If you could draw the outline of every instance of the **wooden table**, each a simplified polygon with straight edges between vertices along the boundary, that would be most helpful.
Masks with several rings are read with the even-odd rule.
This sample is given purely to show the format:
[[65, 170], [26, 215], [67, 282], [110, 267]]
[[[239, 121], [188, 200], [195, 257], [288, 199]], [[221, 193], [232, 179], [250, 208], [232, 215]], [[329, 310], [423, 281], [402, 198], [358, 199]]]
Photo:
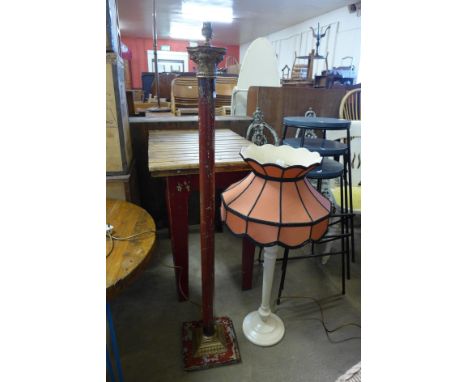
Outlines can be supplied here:
[[[149, 171], [153, 177], [164, 177], [166, 181], [166, 197], [171, 235], [171, 241], [176, 277], [176, 283], [180, 301], [184, 300], [189, 296], [188, 285], [188, 201], [191, 191], [199, 191], [199, 173], [198, 130], [155, 130], [149, 131], [148, 152], [148, 165]], [[249, 171], [249, 167], [239, 155], [240, 149], [252, 143], [228, 129], [216, 129], [215, 134], [215, 180], [217, 189], [224, 190], [230, 185], [246, 176]], [[242, 289], [250, 289], [252, 285], [252, 269], [255, 246], [245, 238], [243, 242], [242, 265], [243, 274], [242, 283]], [[179, 279], [182, 292], [178, 289]]]
[[[152, 233], [147, 233], [126, 241], [114, 240], [114, 246], [111, 253], [106, 259], [106, 292], [107, 298], [111, 298], [125, 285], [133, 280], [138, 273], [142, 269], [149, 259], [156, 241], [156, 236], [154, 232]], [[131, 203], [119, 200], [107, 199], [106, 204], [106, 223], [114, 227], [113, 235], [117, 237], [126, 237], [147, 231], [156, 231], [155, 224], [151, 216], [143, 209]], [[111, 250], [111, 241], [106, 238], [106, 254]]]
[[[122, 238], [141, 233], [151, 231], [127, 240], [111, 240], [106, 237], [106, 300], [114, 296], [141, 271], [149, 259], [156, 241], [155, 224], [151, 216], [143, 209], [131, 203], [119, 200], [106, 199], [106, 223], [114, 226], [112, 236]], [[123, 377], [118, 346], [109, 302], [107, 301], [106, 308], [106, 316], [109, 330], [111, 346], [119, 381], [123, 382]], [[112, 381], [115, 381], [111, 354], [106, 343], [106, 352], [107, 370]]]

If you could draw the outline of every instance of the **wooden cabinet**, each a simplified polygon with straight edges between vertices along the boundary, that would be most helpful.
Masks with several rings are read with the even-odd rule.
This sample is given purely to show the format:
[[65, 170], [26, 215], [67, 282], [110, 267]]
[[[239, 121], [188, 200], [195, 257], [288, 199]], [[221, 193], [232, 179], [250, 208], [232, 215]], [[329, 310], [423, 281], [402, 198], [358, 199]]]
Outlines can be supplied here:
[[136, 204], [140, 204], [140, 198], [137, 179], [136, 170], [134, 165], [132, 165], [128, 174], [120, 175], [106, 175], [106, 197], [108, 198], [122, 200], [131, 202]]
[[106, 170], [109, 175], [119, 175], [128, 174], [132, 157], [132, 150], [130, 137], [128, 113], [125, 88], [123, 59], [114, 53], [106, 53], [106, 151]]
[[[288, 116], [304, 116], [305, 112], [310, 108], [315, 111], [317, 116], [324, 117], [339, 117], [339, 106], [342, 98], [346, 94], [347, 90], [343, 88], [330, 89], [318, 88], [314, 88], [306, 86], [302, 87], [262, 87], [254, 86], [249, 88], [247, 104], [247, 115], [251, 116], [258, 105], [264, 115], [264, 120], [275, 129], [279, 137], [282, 137], [283, 125], [283, 117]], [[294, 129], [290, 129], [292, 135]], [[289, 137], [290, 131], [287, 132]]]

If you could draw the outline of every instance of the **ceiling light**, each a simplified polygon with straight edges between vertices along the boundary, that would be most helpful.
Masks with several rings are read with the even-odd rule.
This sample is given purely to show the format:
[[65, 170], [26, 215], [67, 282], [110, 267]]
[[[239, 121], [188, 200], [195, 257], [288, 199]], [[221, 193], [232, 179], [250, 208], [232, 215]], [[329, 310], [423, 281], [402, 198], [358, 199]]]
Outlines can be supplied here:
[[194, 2], [194, 1], [182, 3], [182, 16], [184, 19], [205, 22], [212, 21], [210, 22], [228, 23], [232, 23], [233, 18], [232, 1], [222, 1], [215, 5], [213, 1], [207, 2], [200, 2], [202, 1]]
[[195, 25], [182, 23], [180, 22], [170, 22], [170, 30], [169, 34], [170, 38], [176, 39], [180, 39], [196, 41], [203, 41], [205, 38], [201, 35], [202, 26], [197, 24]]

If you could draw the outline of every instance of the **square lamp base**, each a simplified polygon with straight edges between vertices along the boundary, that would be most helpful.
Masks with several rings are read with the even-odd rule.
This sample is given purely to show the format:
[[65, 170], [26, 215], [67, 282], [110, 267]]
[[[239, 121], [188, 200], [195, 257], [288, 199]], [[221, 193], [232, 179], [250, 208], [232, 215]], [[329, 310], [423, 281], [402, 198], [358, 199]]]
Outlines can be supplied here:
[[241, 358], [234, 328], [232, 321], [227, 317], [215, 318], [215, 332], [213, 336], [208, 337], [203, 335], [203, 321], [198, 321], [184, 322], [182, 328], [183, 355], [184, 367], [185, 371], [192, 371], [233, 364], [241, 362]]

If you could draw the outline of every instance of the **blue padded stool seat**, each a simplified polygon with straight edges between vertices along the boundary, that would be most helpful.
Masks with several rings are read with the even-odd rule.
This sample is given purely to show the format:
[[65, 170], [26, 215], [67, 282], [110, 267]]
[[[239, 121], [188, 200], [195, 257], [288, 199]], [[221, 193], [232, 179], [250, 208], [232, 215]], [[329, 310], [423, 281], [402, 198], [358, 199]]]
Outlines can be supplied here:
[[344, 165], [337, 161], [326, 158], [322, 158], [322, 163], [313, 170], [306, 175], [307, 178], [316, 179], [331, 179], [340, 177], [343, 173], [344, 169]]
[[283, 122], [284, 125], [298, 128], [313, 129], [336, 130], [340, 130], [349, 129], [351, 124], [349, 120], [335, 118], [321, 117], [309, 117], [291, 116], [287, 116], [289, 117], [284, 117]]
[[[310, 151], [314, 151], [318, 152], [322, 156], [329, 156], [344, 155], [347, 151], [348, 147], [347, 144], [330, 140], [318, 138], [306, 138], [302, 147], [306, 148]], [[283, 144], [285, 144], [297, 148], [301, 147], [301, 138], [288, 138], [283, 140]]]

